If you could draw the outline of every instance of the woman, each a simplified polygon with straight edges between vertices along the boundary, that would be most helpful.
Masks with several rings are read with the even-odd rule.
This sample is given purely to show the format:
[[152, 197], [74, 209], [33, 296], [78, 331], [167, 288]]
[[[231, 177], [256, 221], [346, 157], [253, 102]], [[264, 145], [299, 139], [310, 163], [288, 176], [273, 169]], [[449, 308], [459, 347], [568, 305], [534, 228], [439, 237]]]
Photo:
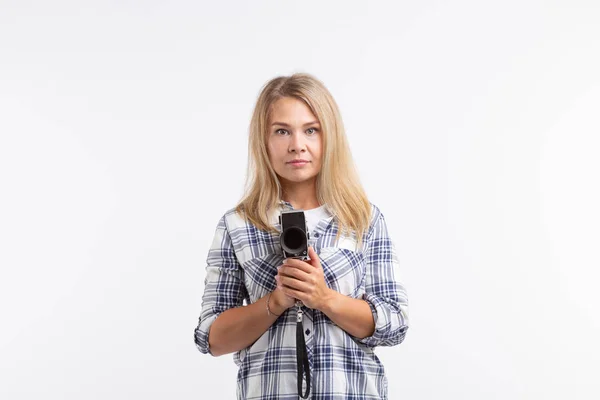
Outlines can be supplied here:
[[[405, 289], [399, 280], [398, 259], [381, 211], [369, 201], [359, 181], [352, 159], [337, 104], [322, 82], [309, 74], [297, 73], [291, 76], [272, 79], [262, 88], [250, 123], [248, 183], [246, 194], [237, 206], [227, 211], [220, 220], [207, 259], [205, 286], [200, 319], [195, 331], [195, 342], [200, 352], [217, 356], [234, 352], [234, 360], [239, 369], [237, 380], [237, 399], [297, 399], [299, 394], [296, 332], [298, 310], [303, 312], [302, 326], [310, 377], [300, 384], [312, 399], [387, 399], [387, 380], [383, 366], [373, 350], [378, 346], [393, 346], [402, 342], [408, 327], [408, 303]], [[281, 211], [304, 210], [310, 239], [309, 260], [284, 259], [279, 240], [281, 226], [278, 221]]]

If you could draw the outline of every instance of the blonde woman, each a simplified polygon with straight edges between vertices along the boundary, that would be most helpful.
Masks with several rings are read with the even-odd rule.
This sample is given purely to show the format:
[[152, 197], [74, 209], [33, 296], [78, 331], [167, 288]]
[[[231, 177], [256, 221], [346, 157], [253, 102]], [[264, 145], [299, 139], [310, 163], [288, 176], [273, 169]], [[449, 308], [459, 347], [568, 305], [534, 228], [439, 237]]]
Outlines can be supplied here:
[[[195, 331], [195, 343], [200, 352], [218, 356], [231, 353], [239, 370], [237, 378], [237, 399], [243, 399], [325, 399], [388, 399], [387, 380], [384, 367], [374, 352], [374, 347], [398, 345], [403, 341], [408, 327], [408, 303], [405, 289], [399, 278], [398, 259], [381, 210], [369, 201], [354, 167], [338, 106], [324, 84], [310, 74], [298, 73], [275, 78], [266, 83], [258, 98], [250, 124], [248, 173], [246, 193], [237, 206], [227, 211], [218, 222], [213, 242], [208, 254], [200, 319]], [[284, 259], [280, 243], [280, 214], [292, 210], [303, 210], [310, 238], [309, 260]]]

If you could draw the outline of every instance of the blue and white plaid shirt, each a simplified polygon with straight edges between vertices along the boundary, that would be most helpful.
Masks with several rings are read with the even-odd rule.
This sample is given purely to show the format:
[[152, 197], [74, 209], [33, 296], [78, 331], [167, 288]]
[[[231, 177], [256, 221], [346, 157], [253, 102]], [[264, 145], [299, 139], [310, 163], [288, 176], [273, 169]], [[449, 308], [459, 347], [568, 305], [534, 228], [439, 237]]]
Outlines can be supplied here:
[[[408, 326], [408, 304], [406, 291], [400, 279], [398, 260], [394, 245], [388, 234], [384, 216], [376, 206], [371, 203], [372, 211], [371, 223], [360, 247], [354, 234], [341, 236], [338, 242], [333, 242], [339, 226], [332, 216], [321, 220], [310, 234], [310, 242], [319, 256], [328, 287], [353, 298], [362, 298], [370, 305], [375, 323], [375, 330], [372, 336], [360, 339], [351, 335], [339, 327], [321, 311], [303, 306], [304, 315], [303, 324], [311, 377], [310, 400], [349, 399], [388, 399], [387, 378], [382, 364], [374, 352], [375, 346], [394, 346], [403, 342]], [[201, 353], [210, 353], [208, 338], [209, 329], [219, 314], [231, 308], [253, 303], [275, 289], [277, 268], [284, 262], [278, 234], [261, 231], [230, 208], [219, 220], [213, 242], [208, 254], [201, 314], [195, 332], [195, 343]], [[237, 379], [237, 399], [298, 399], [296, 352], [296, 307], [290, 307], [250, 346], [233, 353], [233, 360], [239, 368]], [[270, 217], [270, 222], [280, 230], [278, 216], [282, 210], [294, 210], [289, 202], [282, 201]]]

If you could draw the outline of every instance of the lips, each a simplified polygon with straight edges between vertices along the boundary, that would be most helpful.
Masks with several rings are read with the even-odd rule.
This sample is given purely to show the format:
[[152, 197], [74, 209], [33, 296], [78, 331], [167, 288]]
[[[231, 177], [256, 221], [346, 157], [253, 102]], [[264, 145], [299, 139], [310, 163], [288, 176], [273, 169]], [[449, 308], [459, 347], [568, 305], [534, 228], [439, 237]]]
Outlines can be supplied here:
[[292, 160], [294, 161], [289, 161], [288, 164], [304, 164], [310, 162], [306, 160]]

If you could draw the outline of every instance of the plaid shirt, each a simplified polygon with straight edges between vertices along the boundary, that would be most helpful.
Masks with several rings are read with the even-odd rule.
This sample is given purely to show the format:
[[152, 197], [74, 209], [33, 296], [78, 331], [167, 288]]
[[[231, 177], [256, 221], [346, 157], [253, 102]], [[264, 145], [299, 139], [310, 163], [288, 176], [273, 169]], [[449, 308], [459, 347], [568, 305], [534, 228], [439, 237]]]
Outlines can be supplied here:
[[[342, 236], [334, 243], [338, 225], [333, 217], [322, 219], [310, 234], [311, 244], [319, 256], [328, 287], [353, 298], [361, 298], [369, 304], [375, 321], [375, 330], [372, 336], [360, 339], [351, 335], [339, 327], [321, 311], [303, 306], [303, 325], [311, 376], [310, 399], [388, 399], [387, 378], [382, 364], [374, 352], [375, 346], [394, 346], [403, 342], [408, 326], [408, 304], [406, 291], [399, 278], [399, 267], [395, 247], [388, 234], [383, 214], [371, 202], [372, 214], [371, 223], [360, 247], [354, 234]], [[276, 288], [277, 267], [284, 262], [278, 234], [262, 231], [243, 219], [231, 209], [219, 220], [213, 242], [208, 254], [201, 314], [195, 332], [195, 343], [201, 353], [209, 353], [208, 333], [212, 323], [223, 312], [231, 308], [253, 303]], [[296, 353], [296, 306], [287, 309], [251, 346], [233, 353], [233, 360], [239, 368], [237, 379], [237, 398], [262, 400], [273, 399], [298, 399]], [[278, 219], [281, 210], [294, 210], [289, 202], [282, 201], [270, 217], [270, 222], [281, 231]]]

